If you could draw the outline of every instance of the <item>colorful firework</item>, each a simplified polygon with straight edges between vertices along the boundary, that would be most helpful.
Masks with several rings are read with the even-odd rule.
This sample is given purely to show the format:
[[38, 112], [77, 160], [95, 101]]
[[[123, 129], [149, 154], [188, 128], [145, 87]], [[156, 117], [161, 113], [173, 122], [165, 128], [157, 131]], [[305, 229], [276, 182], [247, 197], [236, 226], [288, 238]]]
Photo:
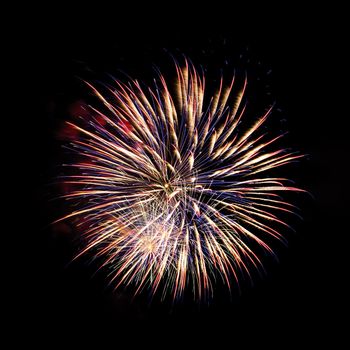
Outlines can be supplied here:
[[73, 211], [60, 220], [75, 218], [86, 224], [83, 234], [85, 245], [79, 256], [88, 252], [104, 258], [103, 266], [111, 266], [111, 280], [117, 285], [135, 285], [135, 295], [147, 287], [153, 294], [159, 291], [164, 298], [168, 293], [175, 299], [181, 296], [187, 287], [191, 290], [196, 299], [206, 298], [213, 295], [214, 283], [219, 276], [229, 289], [238, 284], [239, 274], [254, 268], [260, 269], [261, 263], [254, 247], [260, 247], [271, 253], [267, 237], [283, 240], [274, 223], [287, 225], [275, 215], [279, 211], [292, 212], [293, 206], [283, 201], [278, 194], [282, 191], [301, 191], [288, 185], [285, 178], [265, 177], [266, 172], [300, 158], [298, 154], [279, 149], [270, 150], [271, 145], [283, 135], [271, 138], [261, 132], [261, 126], [271, 112], [271, 108], [246, 131], [240, 133], [237, 128], [247, 108], [243, 101], [247, 83], [235, 84], [233, 78], [226, 87], [222, 78], [215, 93], [209, 96], [205, 86], [204, 74], [199, 74], [193, 65], [186, 61], [183, 68], [176, 64], [176, 79], [169, 85], [160, 73], [153, 88], [144, 88], [137, 80], [126, 82], [114, 81], [114, 86], [103, 86], [103, 92], [88, 84], [104, 106], [98, 109], [90, 106], [92, 114], [83, 116], [81, 124], [67, 123], [79, 136], [70, 144], [81, 160], [69, 165], [75, 169], [75, 174], [64, 177], [63, 181], [73, 187], [63, 197], [76, 201]]

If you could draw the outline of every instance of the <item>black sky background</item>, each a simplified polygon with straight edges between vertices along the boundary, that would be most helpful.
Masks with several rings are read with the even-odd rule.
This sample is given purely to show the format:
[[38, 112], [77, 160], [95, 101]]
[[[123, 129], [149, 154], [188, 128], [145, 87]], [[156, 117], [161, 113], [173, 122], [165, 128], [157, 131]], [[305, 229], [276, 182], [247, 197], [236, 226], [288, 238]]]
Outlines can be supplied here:
[[[19, 258], [20, 270], [16, 272], [19, 282], [15, 299], [14, 326], [36, 338], [50, 335], [51, 339], [65, 339], [74, 334], [78, 339], [97, 335], [110, 340], [123, 338], [130, 331], [133, 335], [130, 341], [137, 341], [139, 330], [146, 330], [150, 342], [161, 334], [178, 343], [184, 335], [204, 341], [228, 342], [232, 348], [238, 339], [276, 345], [280, 348], [304, 336], [312, 342], [338, 338], [343, 331], [337, 321], [347, 305], [343, 300], [346, 277], [342, 272], [346, 231], [342, 220], [345, 216], [345, 186], [348, 175], [344, 163], [349, 158], [345, 147], [348, 142], [345, 133], [346, 118], [338, 103], [341, 93], [336, 81], [344, 72], [340, 69], [343, 36], [341, 19], [335, 26], [329, 22], [337, 19], [334, 12], [286, 8], [273, 13], [252, 14], [249, 10], [226, 13], [225, 9], [211, 13], [210, 8], [196, 16], [186, 14], [186, 9], [161, 17], [119, 10], [115, 16], [107, 9], [88, 16], [78, 12], [73, 15], [66, 10], [55, 17], [54, 10], [30, 22], [28, 33], [23, 32], [24, 41], [19, 46], [19, 64], [30, 76], [23, 85], [28, 92], [25, 113], [20, 115], [25, 146], [21, 157], [21, 166], [27, 174], [21, 188], [25, 208], [23, 216], [18, 216], [23, 253]], [[133, 76], [148, 79], [152, 73], [151, 64], [155, 64], [166, 70], [172, 65], [162, 48], [174, 53], [181, 52], [187, 55], [196, 63], [206, 65], [215, 72], [226, 59], [229, 67], [247, 68], [248, 73], [265, 81], [271, 94], [261, 98], [276, 100], [278, 109], [272, 123], [290, 130], [285, 143], [309, 155], [298, 165], [288, 168], [299, 186], [309, 191], [314, 196], [296, 196], [304, 220], [291, 219], [296, 233], [288, 233], [289, 247], [279, 247], [280, 263], [268, 262], [267, 275], [262, 279], [257, 279], [253, 288], [245, 288], [241, 296], [235, 295], [230, 303], [223, 296], [209, 306], [186, 303], [170, 308], [168, 304], [156, 303], [149, 304], [145, 296], [132, 301], [128, 293], [113, 293], [106, 286], [103, 274], [93, 275], [96, 267], [82, 263], [67, 265], [74, 253], [70, 234], [64, 237], [47, 226], [56, 216], [55, 204], [48, 202], [53, 190], [47, 184], [54, 173], [57, 144], [54, 138], [59, 119], [68, 105], [78, 99], [81, 92], [77, 76], [100, 76], [122, 69]]]

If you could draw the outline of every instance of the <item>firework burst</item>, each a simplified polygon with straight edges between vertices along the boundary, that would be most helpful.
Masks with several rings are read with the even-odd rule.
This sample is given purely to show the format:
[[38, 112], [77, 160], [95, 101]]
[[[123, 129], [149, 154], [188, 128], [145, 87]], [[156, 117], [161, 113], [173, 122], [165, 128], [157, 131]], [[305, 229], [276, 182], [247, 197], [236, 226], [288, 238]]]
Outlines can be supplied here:
[[249, 269], [262, 267], [254, 247], [259, 246], [272, 254], [272, 250], [266, 242], [267, 237], [282, 238], [274, 223], [285, 224], [275, 215], [280, 211], [290, 212], [294, 208], [279, 197], [280, 191], [301, 191], [287, 185], [287, 179], [265, 176], [266, 172], [295, 160], [302, 156], [282, 149], [269, 150], [281, 136], [270, 138], [261, 132], [261, 126], [270, 114], [271, 108], [243, 133], [237, 130], [245, 111], [244, 95], [247, 83], [234, 84], [234, 78], [226, 87], [222, 78], [215, 93], [209, 96], [205, 86], [204, 74], [199, 74], [193, 65], [186, 61], [183, 68], [176, 64], [176, 79], [169, 85], [160, 73], [153, 88], [145, 88], [137, 80], [126, 82], [114, 81], [114, 86], [105, 86], [100, 90], [88, 84], [104, 106], [98, 109], [90, 106], [93, 116], [85, 116], [79, 124], [68, 123], [78, 136], [70, 145], [80, 160], [70, 165], [76, 172], [62, 179], [73, 188], [63, 196], [76, 204], [73, 211], [60, 220], [77, 219], [84, 222], [86, 228], [82, 234], [85, 244], [79, 255], [90, 252], [105, 259], [103, 265], [111, 267], [111, 279], [116, 286], [134, 284], [136, 294], [146, 288], [154, 292], [159, 291], [164, 298], [168, 293], [175, 299], [182, 295], [187, 286], [191, 289], [195, 298], [201, 299], [212, 295], [215, 281], [219, 276], [229, 289], [238, 282], [238, 275], [243, 271], [249, 275]]

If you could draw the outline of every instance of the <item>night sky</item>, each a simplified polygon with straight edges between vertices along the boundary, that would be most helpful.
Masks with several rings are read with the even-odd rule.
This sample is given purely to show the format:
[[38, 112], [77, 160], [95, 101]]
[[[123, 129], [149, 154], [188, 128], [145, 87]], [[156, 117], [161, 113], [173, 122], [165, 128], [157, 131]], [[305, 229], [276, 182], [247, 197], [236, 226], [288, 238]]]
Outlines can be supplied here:
[[[205, 342], [229, 342], [231, 348], [240, 340], [283, 346], [304, 336], [312, 342], [328, 339], [339, 339], [334, 330], [342, 332], [337, 323], [338, 314], [343, 312], [343, 285], [348, 277], [340, 271], [345, 259], [344, 250], [347, 231], [342, 220], [345, 214], [345, 185], [348, 175], [344, 164], [349, 157], [346, 148], [345, 125], [346, 114], [340, 111], [341, 89], [336, 81], [341, 75], [341, 21], [334, 27], [327, 23], [334, 14], [323, 8], [320, 12], [289, 8], [255, 16], [246, 9], [243, 14], [223, 8], [212, 14], [210, 8], [195, 17], [181, 10], [168, 17], [159, 18], [120, 10], [114, 16], [106, 9], [93, 15], [59, 13], [54, 20], [54, 10], [29, 24], [30, 31], [23, 30], [23, 44], [19, 44], [18, 65], [30, 76], [17, 85], [26, 104], [16, 123], [23, 125], [24, 150], [16, 156], [26, 177], [21, 183], [22, 204], [15, 217], [20, 222], [19, 236], [23, 249], [16, 274], [15, 326], [39, 340], [44, 333], [52, 339], [64, 339], [73, 333], [78, 339], [95, 335], [116, 343], [132, 331], [131, 342], [139, 341], [137, 333], [144, 330], [150, 343], [161, 335], [168, 335], [168, 342], [183, 342], [184, 335]], [[122, 71], [147, 82], [153, 77], [152, 64], [169, 74], [172, 70], [172, 63], [167, 52], [177, 55], [184, 53], [196, 64], [206, 66], [213, 76], [232, 71], [247, 72], [250, 82], [248, 94], [260, 94], [254, 101], [258, 104], [276, 102], [276, 109], [269, 121], [272, 131], [289, 130], [285, 144], [307, 155], [303, 161], [286, 168], [285, 173], [312, 194], [292, 196], [303, 218], [289, 217], [295, 232], [284, 231], [289, 241], [288, 247], [276, 246], [280, 261], [266, 260], [267, 276], [255, 278], [253, 287], [243, 283], [242, 294], [233, 293], [231, 302], [221, 290], [211, 305], [197, 305], [189, 301], [173, 306], [167, 303], [151, 302], [145, 294], [132, 301], [130, 291], [114, 291], [106, 285], [104, 273], [94, 274], [97, 267], [84, 261], [69, 264], [76, 251], [76, 234], [65, 227], [54, 228], [49, 225], [63, 210], [62, 205], [50, 200], [55, 193], [52, 184], [52, 176], [57, 175], [60, 150], [57, 134], [62, 121], [72, 105], [86, 95], [86, 90], [79, 78], [102, 79], [109, 73], [116, 75]]]

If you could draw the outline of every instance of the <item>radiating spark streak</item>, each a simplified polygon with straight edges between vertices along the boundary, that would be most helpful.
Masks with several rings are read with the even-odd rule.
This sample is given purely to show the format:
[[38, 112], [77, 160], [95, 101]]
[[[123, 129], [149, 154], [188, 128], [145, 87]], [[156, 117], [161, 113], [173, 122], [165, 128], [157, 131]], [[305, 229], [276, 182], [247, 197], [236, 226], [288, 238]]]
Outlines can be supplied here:
[[244, 99], [247, 88], [247, 78], [240, 88], [234, 77], [228, 84], [221, 77], [217, 92], [208, 97], [204, 75], [199, 74], [191, 63], [186, 60], [183, 69], [176, 63], [176, 79], [169, 84], [161, 74], [154, 87], [143, 88], [137, 80], [124, 83], [115, 79], [114, 86], [106, 86], [99, 89], [86, 82], [105, 108], [91, 107], [92, 113], [105, 121], [104, 126], [93, 116], [77, 124], [68, 122], [69, 126], [79, 132], [79, 138], [71, 142], [71, 150], [80, 155], [79, 161], [65, 165], [75, 173], [63, 177], [62, 181], [73, 186], [72, 190], [61, 197], [76, 203], [72, 211], [57, 221], [79, 219], [78, 226], [87, 225], [82, 235], [87, 242], [77, 257], [90, 252], [104, 259], [101, 267], [111, 266], [111, 281], [117, 285], [135, 285], [135, 295], [148, 287], [154, 295], [159, 290], [163, 299], [169, 294], [175, 299], [181, 297], [188, 285], [197, 299], [212, 297], [218, 276], [229, 289], [238, 284], [240, 272], [250, 275], [251, 268], [260, 270], [263, 264], [254, 248], [256, 244], [271, 254], [270, 239], [285, 240], [277, 227], [289, 226], [277, 213], [293, 213], [295, 207], [281, 199], [277, 193], [303, 191], [289, 184], [287, 179], [266, 175], [270, 171], [297, 160], [302, 156], [274, 146], [283, 135], [271, 137], [260, 129], [272, 111], [272, 106], [245, 131], [240, 132], [237, 127], [244, 119], [248, 106]]

